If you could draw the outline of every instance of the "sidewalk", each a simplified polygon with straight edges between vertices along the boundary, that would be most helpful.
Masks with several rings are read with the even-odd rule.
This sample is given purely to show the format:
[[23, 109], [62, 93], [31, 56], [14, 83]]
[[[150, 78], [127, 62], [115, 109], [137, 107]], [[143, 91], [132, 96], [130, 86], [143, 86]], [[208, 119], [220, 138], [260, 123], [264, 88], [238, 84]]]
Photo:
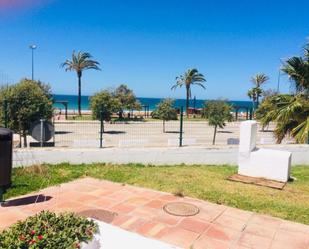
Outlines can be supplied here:
[[[309, 226], [304, 225], [254, 213], [190, 198], [180, 198], [163, 192], [88, 178], [84, 178], [68, 183], [42, 190], [38, 193], [13, 199], [4, 207], [0, 207], [0, 230], [19, 220], [45, 209], [53, 211], [72, 211], [79, 212], [91, 209], [102, 209], [115, 214], [107, 219], [109, 223], [135, 233], [185, 248], [204, 249], [309, 249]], [[199, 208], [200, 212], [194, 216], [188, 217], [173, 216], [166, 213], [162, 207], [169, 202], [183, 202], [193, 204]], [[40, 199], [35, 197], [40, 194]], [[32, 203], [37, 199], [38, 203]]]
[[[229, 165], [237, 165], [238, 149], [237, 147], [227, 147], [223, 148], [217, 147], [212, 148], [198, 147], [184, 147], [180, 148], [176, 147], [147, 148], [106, 148], [100, 149], [92, 148], [78, 148], [74, 149], [66, 148], [43, 148], [21, 149], [15, 150], [13, 159], [14, 161], [14, 166], [26, 166], [43, 163], [58, 164], [56, 163], [68, 162], [73, 164], [88, 163], [96, 163], [100, 162], [124, 164], [125, 163], [137, 163], [159, 165], [191, 164], [218, 165], [226, 164]], [[287, 150], [292, 152], [292, 165], [297, 165], [301, 164], [305, 165], [309, 165], [309, 146], [303, 145], [278, 145], [274, 146], [267, 146], [267, 148], [272, 148], [282, 150]]]

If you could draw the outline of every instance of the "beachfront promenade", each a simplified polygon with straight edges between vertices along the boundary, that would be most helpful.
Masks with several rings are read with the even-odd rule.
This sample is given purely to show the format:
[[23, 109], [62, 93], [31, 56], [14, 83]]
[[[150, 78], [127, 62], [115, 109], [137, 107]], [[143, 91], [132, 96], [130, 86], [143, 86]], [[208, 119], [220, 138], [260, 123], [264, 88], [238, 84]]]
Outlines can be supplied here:
[[[104, 126], [103, 141], [103, 147], [107, 148], [112, 147], [177, 147], [179, 144], [180, 121], [169, 121], [165, 123], [165, 132], [163, 132], [163, 126], [162, 121], [152, 121], [139, 121], [121, 122], [111, 123], [105, 122]], [[55, 135], [54, 139], [56, 147], [75, 148], [98, 148], [100, 136], [100, 121], [54, 121]], [[214, 128], [209, 125], [207, 121], [197, 121], [185, 120], [183, 123], [183, 145], [190, 146], [212, 146]], [[218, 129], [216, 137], [216, 145], [221, 146], [228, 146], [228, 140], [237, 140], [239, 137], [239, 126], [240, 122], [229, 122], [224, 129]], [[257, 144], [276, 144], [273, 134], [274, 124], [272, 124], [263, 131], [261, 127], [258, 128]], [[289, 140], [284, 140], [283, 144], [294, 142]], [[18, 144], [19, 137], [15, 135], [15, 140]], [[28, 142], [34, 141], [29, 135]]]

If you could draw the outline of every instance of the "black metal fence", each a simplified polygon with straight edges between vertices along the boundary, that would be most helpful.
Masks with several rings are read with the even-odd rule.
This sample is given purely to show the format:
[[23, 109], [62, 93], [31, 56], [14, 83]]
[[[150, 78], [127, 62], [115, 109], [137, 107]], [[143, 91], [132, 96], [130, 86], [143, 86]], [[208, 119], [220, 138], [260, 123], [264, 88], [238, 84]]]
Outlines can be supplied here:
[[175, 146], [182, 146], [183, 136], [183, 109], [179, 115], [180, 119], [175, 121], [165, 121], [134, 118], [130, 119], [106, 121], [103, 120], [103, 115], [101, 114], [99, 120], [60, 120], [54, 117], [53, 126], [55, 130], [54, 135], [55, 146], [62, 147], [89, 147], [93, 148], [118, 147], [153, 146], [152, 147], [168, 145], [169, 144]]
[[[102, 113], [97, 120], [93, 120], [90, 114], [81, 116], [68, 115], [64, 113], [56, 113], [51, 120], [38, 120], [29, 125], [30, 128], [26, 134], [16, 131], [14, 137], [16, 147], [33, 146], [39, 147], [46, 146], [51, 146], [69, 148], [98, 148], [121, 147], [167, 147], [190, 146], [212, 146], [214, 128], [208, 125], [207, 120], [200, 118], [186, 118], [182, 107], [178, 116], [178, 120], [169, 121], [155, 120], [143, 115], [143, 111], [140, 113], [131, 114], [129, 119], [120, 119], [114, 118], [110, 121], [104, 121]], [[228, 145], [232, 146], [238, 144], [239, 132], [239, 122], [230, 122], [225, 129], [219, 129], [217, 134], [216, 145], [220, 146], [224, 145]], [[275, 143], [272, 132], [258, 132], [258, 143], [271, 144]], [[7, 126], [9, 121], [7, 118], [6, 111], [3, 111], [2, 126]], [[7, 104], [3, 102], [2, 110], [7, 110]]]

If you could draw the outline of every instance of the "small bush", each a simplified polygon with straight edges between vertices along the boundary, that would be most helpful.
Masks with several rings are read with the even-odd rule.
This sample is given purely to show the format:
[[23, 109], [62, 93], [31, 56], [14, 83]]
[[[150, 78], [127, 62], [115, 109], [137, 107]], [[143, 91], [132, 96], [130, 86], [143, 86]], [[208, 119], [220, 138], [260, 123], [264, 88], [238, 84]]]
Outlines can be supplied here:
[[78, 216], [73, 213], [56, 214], [48, 211], [42, 211], [42, 212], [34, 216], [28, 218], [24, 221], [20, 221], [1, 233], [0, 236], [0, 248], [3, 249], [46, 249], [65, 248], [67, 249], [80, 248], [80, 242], [86, 242], [92, 239], [94, 233], [96, 233], [98, 229], [96, 224], [92, 221]]

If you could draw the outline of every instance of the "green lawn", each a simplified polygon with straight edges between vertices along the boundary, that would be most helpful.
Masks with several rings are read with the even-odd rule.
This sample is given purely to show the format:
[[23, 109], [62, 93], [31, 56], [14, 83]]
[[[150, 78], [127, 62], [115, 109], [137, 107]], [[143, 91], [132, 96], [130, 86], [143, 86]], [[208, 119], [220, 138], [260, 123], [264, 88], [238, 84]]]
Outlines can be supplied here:
[[226, 178], [236, 172], [237, 168], [228, 166], [186, 166], [182, 165], [176, 166], [162, 166], [158, 167], [133, 164], [125, 165], [96, 164], [88, 165], [71, 165], [63, 163], [55, 166], [46, 165], [27, 168], [13, 169], [13, 187], [9, 189], [5, 196], [6, 198], [25, 194], [51, 185], [55, 185], [73, 180], [77, 178], [87, 176], [135, 185], [159, 190], [172, 193], [183, 193], [184, 195], [206, 200], [216, 203], [223, 204], [234, 207], [266, 214], [302, 223], [309, 225], [309, 167], [303, 166], [292, 167], [292, 175], [297, 179], [293, 182], [288, 183], [283, 191], [262, 187], [233, 182], [226, 180]]

